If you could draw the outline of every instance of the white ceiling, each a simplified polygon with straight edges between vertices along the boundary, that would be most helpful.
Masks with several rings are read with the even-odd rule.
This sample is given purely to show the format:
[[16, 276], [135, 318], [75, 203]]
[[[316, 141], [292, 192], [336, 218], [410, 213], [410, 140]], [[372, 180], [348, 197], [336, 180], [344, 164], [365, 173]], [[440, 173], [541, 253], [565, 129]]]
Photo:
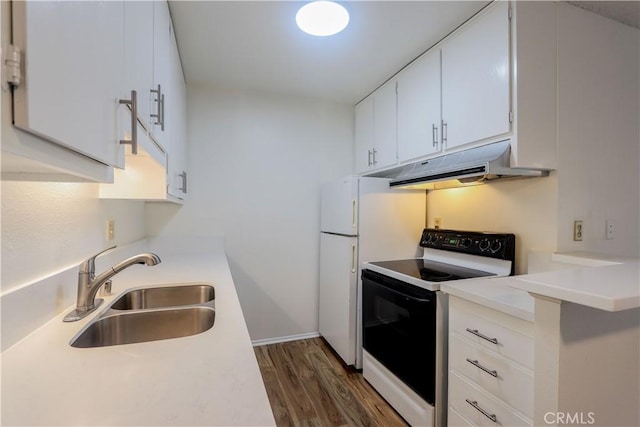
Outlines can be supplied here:
[[200, 84], [280, 93], [319, 98], [352, 104], [362, 99], [396, 72], [486, 5], [487, 1], [347, 1], [342, 2], [350, 12], [351, 20], [346, 30], [332, 37], [314, 37], [301, 32], [295, 25], [295, 13], [306, 2], [294, 1], [171, 1], [170, 6], [186, 78], [189, 84]]
[[[295, 25], [295, 13], [306, 1], [198, 1], [170, 0], [170, 6], [187, 83], [238, 89], [263, 91], [319, 98], [352, 104], [358, 102], [407, 64], [482, 8], [489, 1], [341, 1], [350, 12], [351, 21], [346, 30], [334, 36], [321, 38], [302, 33]], [[636, 27], [640, 22], [640, 1], [570, 1], [576, 5]]]

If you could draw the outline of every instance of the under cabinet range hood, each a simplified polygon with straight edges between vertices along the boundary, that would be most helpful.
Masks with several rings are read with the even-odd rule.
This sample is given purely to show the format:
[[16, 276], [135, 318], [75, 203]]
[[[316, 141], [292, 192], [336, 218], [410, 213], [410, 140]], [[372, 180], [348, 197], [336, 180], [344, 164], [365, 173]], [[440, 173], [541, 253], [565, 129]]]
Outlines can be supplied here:
[[510, 168], [510, 139], [445, 155], [404, 166], [395, 178], [390, 181], [390, 186], [395, 188], [428, 189], [439, 189], [481, 184], [492, 180], [507, 178], [540, 177], [550, 175], [548, 170], [517, 168]]

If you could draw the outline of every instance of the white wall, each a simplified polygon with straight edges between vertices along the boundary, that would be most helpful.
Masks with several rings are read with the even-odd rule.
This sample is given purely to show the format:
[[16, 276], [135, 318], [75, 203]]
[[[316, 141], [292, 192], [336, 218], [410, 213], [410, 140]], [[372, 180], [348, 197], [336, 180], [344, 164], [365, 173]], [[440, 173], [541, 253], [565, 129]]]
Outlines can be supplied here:
[[[4, 293], [50, 274], [70, 265], [78, 264], [84, 259], [96, 252], [113, 244], [125, 244], [145, 237], [144, 204], [140, 202], [98, 200], [98, 184], [13, 182], [3, 181], [1, 185], [2, 214], [1, 241], [2, 264], [0, 290]], [[115, 241], [107, 243], [105, 237], [107, 219], [114, 219], [116, 226]]]
[[[561, 4], [559, 8], [559, 127], [559, 164], [558, 176], [559, 186], [558, 247], [560, 251], [590, 251], [617, 255], [640, 256], [640, 60], [640, 31], [575, 7]], [[584, 220], [584, 241], [572, 242], [573, 220]], [[605, 240], [605, 221], [612, 220], [615, 226], [615, 240]]]
[[182, 208], [151, 204], [147, 206], [147, 222], [149, 235], [201, 235], [225, 237], [227, 255], [252, 340], [318, 332], [319, 206], [319, 187], [322, 182], [350, 173], [352, 167], [353, 107], [316, 100], [257, 93], [227, 91], [201, 87], [190, 87], [188, 92], [189, 192], [187, 201]]
[[527, 273], [527, 254], [528, 250], [554, 251], [556, 247], [557, 213], [557, 175], [553, 173], [548, 177], [494, 182], [490, 184], [459, 188], [431, 191], [427, 192], [427, 225], [433, 227], [433, 219], [440, 216], [443, 228], [478, 231], [492, 231], [516, 234], [516, 274]]

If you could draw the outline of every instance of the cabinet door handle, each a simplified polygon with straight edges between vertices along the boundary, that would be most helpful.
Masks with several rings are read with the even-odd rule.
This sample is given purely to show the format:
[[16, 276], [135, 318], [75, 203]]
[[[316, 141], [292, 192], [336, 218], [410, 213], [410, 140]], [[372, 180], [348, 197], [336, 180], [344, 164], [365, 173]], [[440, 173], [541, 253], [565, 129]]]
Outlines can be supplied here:
[[130, 144], [131, 148], [132, 154], [137, 155], [137, 148], [138, 144], [137, 139], [137, 93], [135, 90], [131, 90], [131, 100], [126, 100], [120, 99], [118, 104], [122, 104], [130, 106], [131, 112], [131, 139], [127, 140], [119, 140], [120, 144]]
[[157, 125], [161, 125], [162, 123], [162, 98], [163, 96], [161, 90], [161, 86], [162, 85], [158, 84], [156, 89], [151, 89], [151, 93], [152, 93], [156, 94], [155, 99], [155, 100], [157, 104], [157, 109], [155, 114], [151, 114], [150, 116], [155, 119], [154, 124]]
[[375, 166], [377, 163], [376, 156], [377, 150], [375, 148], [372, 150], [373, 156], [373, 165]]
[[184, 171], [178, 175], [182, 178], [182, 187], [179, 188], [179, 190], [183, 192], [185, 195], [187, 192], [187, 173], [188, 172]]
[[499, 343], [498, 342], [497, 338], [491, 338], [479, 332], [478, 329], [474, 329], [466, 328], [466, 331], [483, 339], [497, 345]]
[[472, 401], [469, 399], [465, 399], [468, 404], [469, 404], [488, 418], [493, 422], [495, 423], [497, 422], [497, 418], [495, 414], [491, 414], [489, 413], [478, 405], [477, 401]]
[[441, 125], [442, 127], [442, 138], [443, 146], [448, 140], [448, 127], [447, 122], [444, 121], [443, 120]]
[[434, 125], [433, 123], [432, 127], [433, 147], [437, 147], [438, 143], [438, 128], [435, 123]]
[[496, 370], [491, 370], [487, 368], [480, 364], [478, 360], [473, 360], [469, 358], [466, 358], [466, 361], [470, 363], [485, 372], [492, 376], [497, 378], [498, 374]]
[[160, 105], [160, 109], [161, 121], [160, 119], [161, 130], [164, 131], [165, 129], [165, 94], [162, 94], [161, 97]]
[[372, 159], [371, 161], [372, 154], [372, 150], [368, 150], [368, 165], [369, 167], [372, 166]]

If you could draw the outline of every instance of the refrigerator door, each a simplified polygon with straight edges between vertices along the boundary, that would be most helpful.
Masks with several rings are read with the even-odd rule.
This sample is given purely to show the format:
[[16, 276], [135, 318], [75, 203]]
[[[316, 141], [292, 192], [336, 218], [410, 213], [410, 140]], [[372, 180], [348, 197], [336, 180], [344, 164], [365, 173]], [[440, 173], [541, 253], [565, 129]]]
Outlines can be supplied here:
[[321, 190], [321, 210], [320, 214], [321, 220], [321, 231], [325, 232], [350, 236], [354, 236], [358, 234], [358, 176], [348, 176], [324, 185]]
[[358, 238], [321, 233], [320, 248], [319, 319], [319, 332], [329, 343], [347, 365], [353, 365], [356, 361], [356, 311], [358, 259]]

